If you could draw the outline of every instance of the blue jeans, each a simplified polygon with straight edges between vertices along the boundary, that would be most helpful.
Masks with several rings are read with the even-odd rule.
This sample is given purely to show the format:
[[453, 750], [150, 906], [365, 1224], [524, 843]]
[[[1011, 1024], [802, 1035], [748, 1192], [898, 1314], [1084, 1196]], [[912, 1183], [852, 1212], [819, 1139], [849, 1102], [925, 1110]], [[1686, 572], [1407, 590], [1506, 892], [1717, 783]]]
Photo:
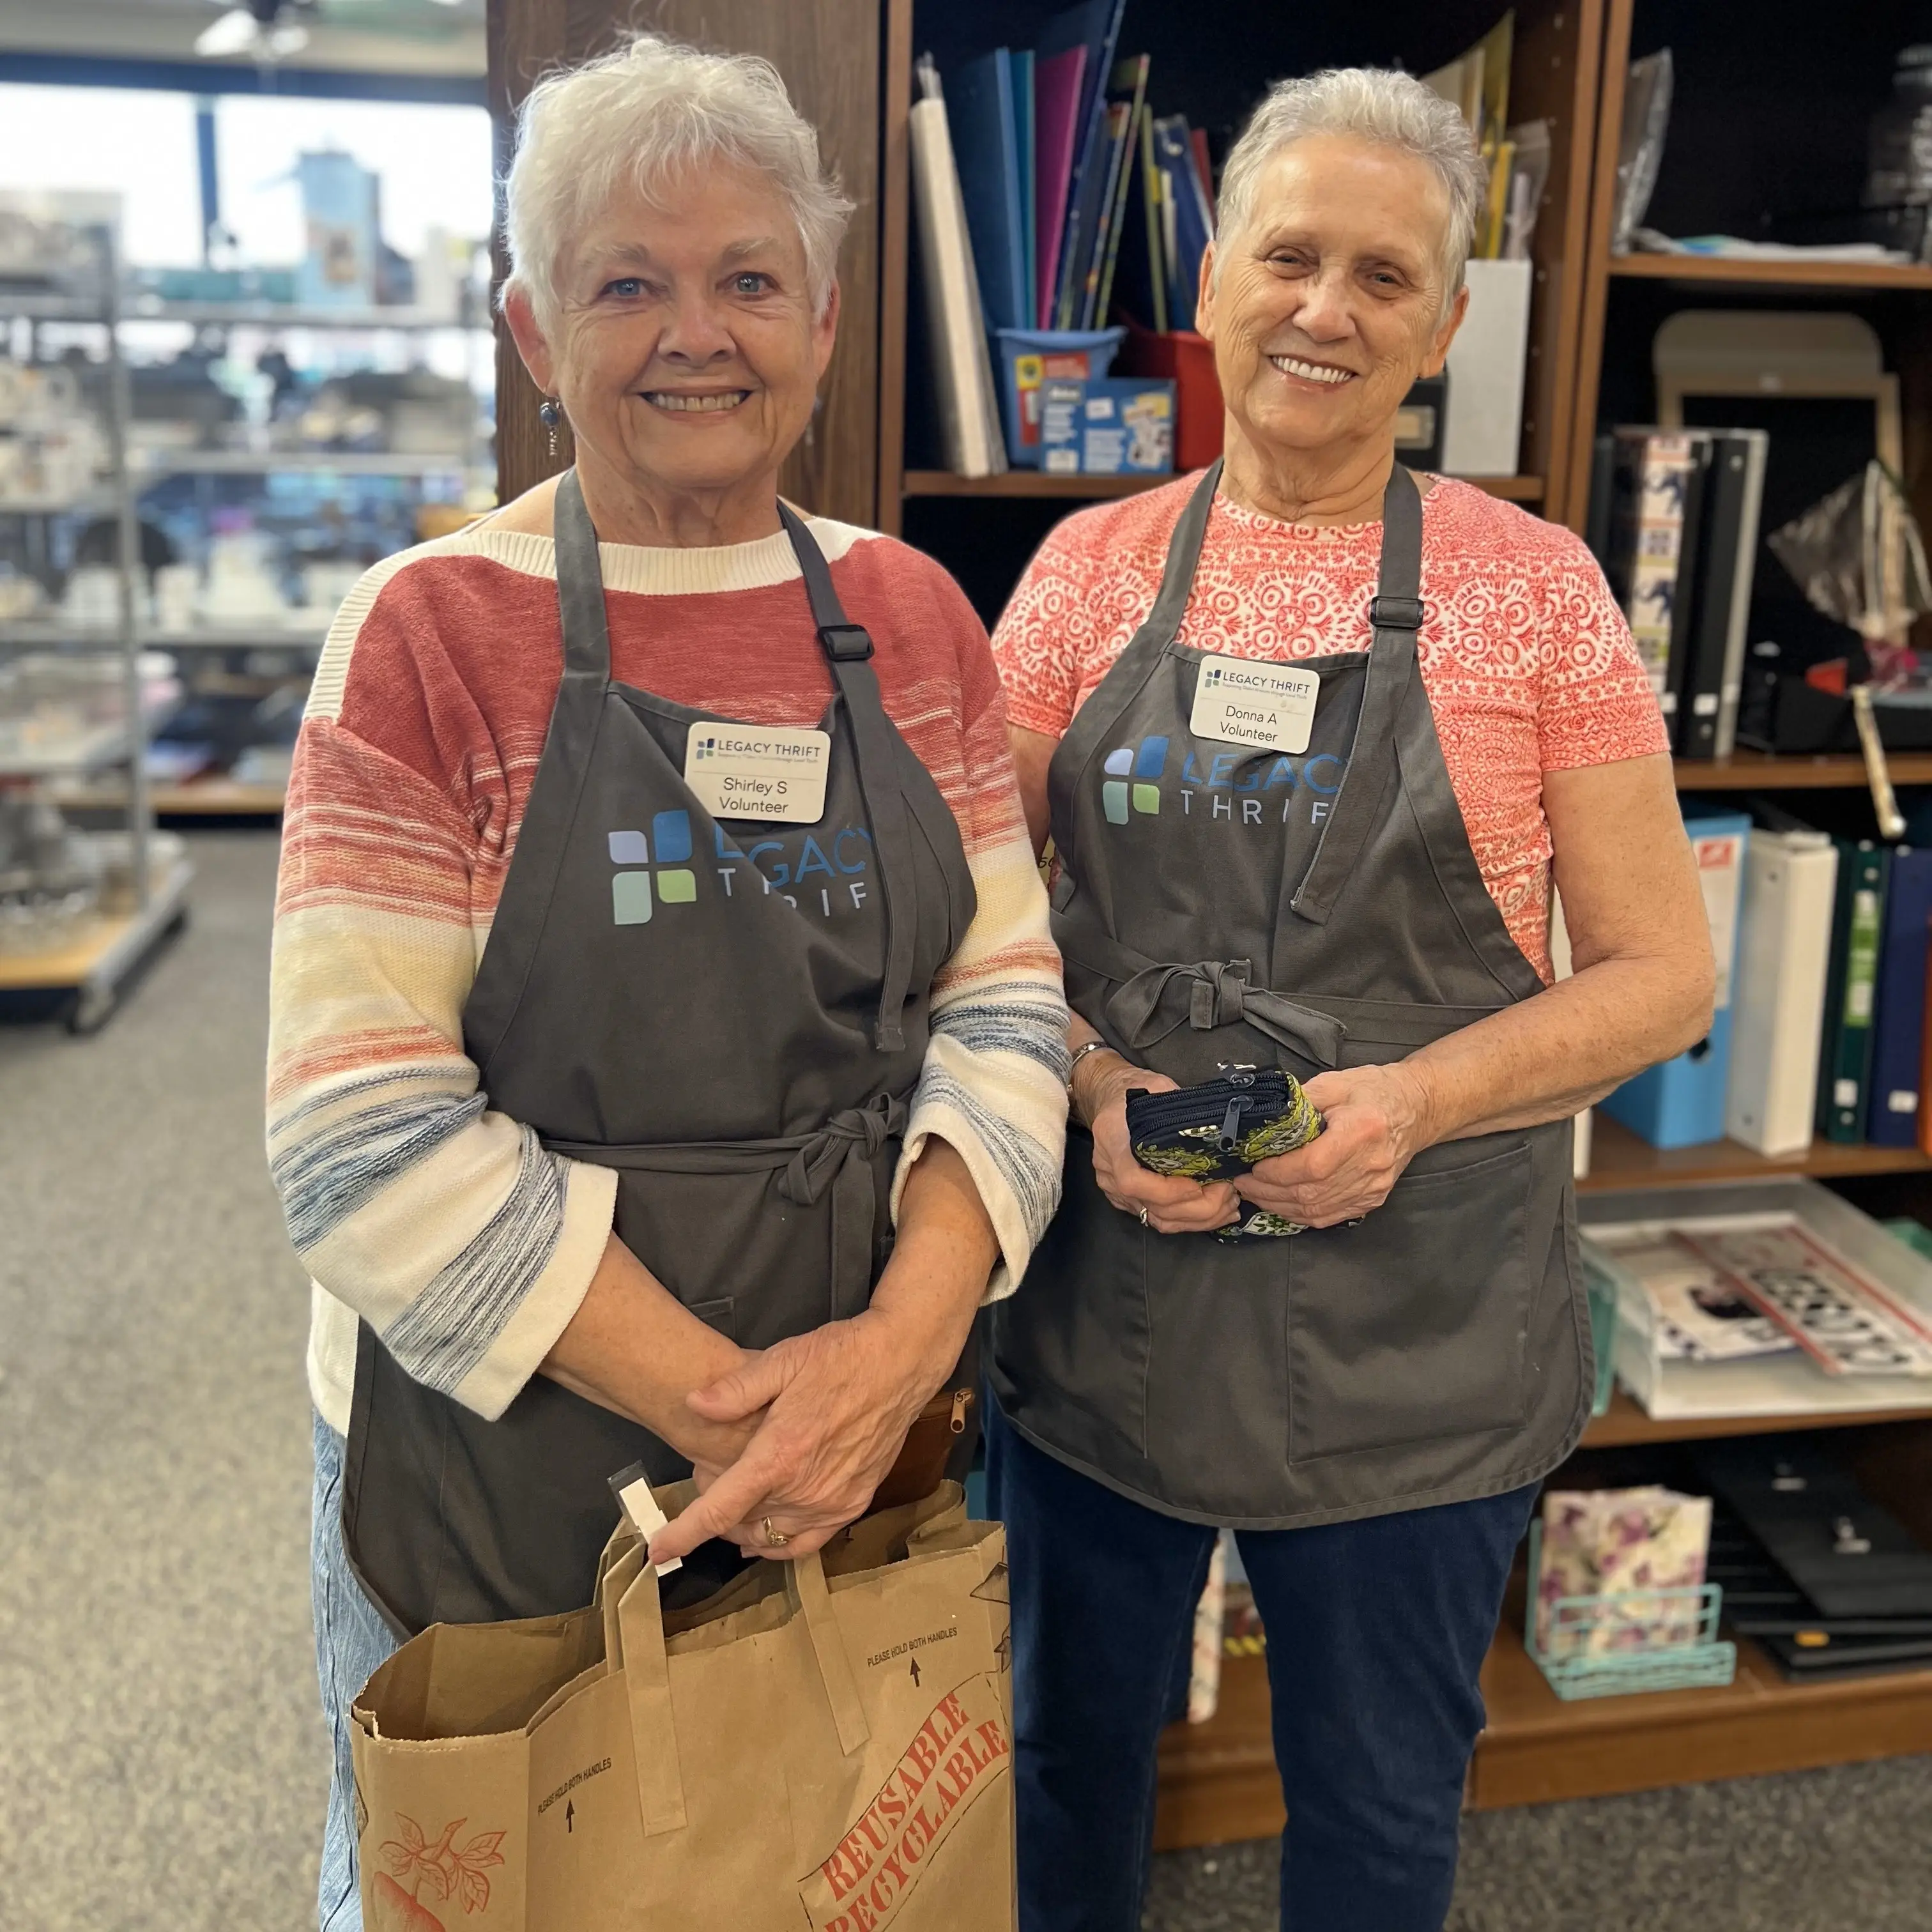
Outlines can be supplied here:
[[[1498, 1620], [1506, 1578], [1535, 1494], [1534, 1485], [1496, 1497], [1300, 1530], [1238, 1533], [1238, 1544], [1267, 1634], [1274, 1745], [1288, 1813], [1282, 1853], [1282, 1926], [1294, 1932], [1439, 1932], [1451, 1900], [1466, 1768], [1484, 1716], [1478, 1675]], [[1020, 1932], [1137, 1932], [1148, 1874], [1158, 1732], [1180, 1707], [1190, 1666], [1192, 1619], [1216, 1532], [1148, 1510], [1064, 1466], [1021, 1438], [990, 1400], [986, 1414], [989, 1503], [1007, 1526], [1012, 1624]]]
[[318, 1906], [320, 1932], [363, 1932], [357, 1872], [357, 1805], [350, 1740], [350, 1708], [370, 1676], [398, 1647], [397, 1640], [364, 1592], [348, 1565], [340, 1521], [345, 1442], [318, 1414], [314, 1427], [315, 1474], [312, 1526], [312, 1588], [318, 1674], [323, 1713], [332, 1732], [334, 1756], [320, 1870]]

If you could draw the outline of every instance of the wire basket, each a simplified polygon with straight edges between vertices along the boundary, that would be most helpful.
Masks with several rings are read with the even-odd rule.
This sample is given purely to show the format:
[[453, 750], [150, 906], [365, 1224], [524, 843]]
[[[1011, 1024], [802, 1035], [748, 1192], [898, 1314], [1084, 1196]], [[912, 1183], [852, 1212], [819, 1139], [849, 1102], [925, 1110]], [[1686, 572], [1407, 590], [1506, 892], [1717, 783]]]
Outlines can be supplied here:
[[1728, 1685], [1736, 1676], [1736, 1646], [1718, 1638], [1722, 1588], [1714, 1584], [1558, 1598], [1547, 1606], [1547, 1648], [1538, 1641], [1538, 1628], [1544, 1616], [1536, 1593], [1540, 1567], [1540, 1523], [1532, 1520], [1528, 1533], [1529, 1594], [1526, 1616], [1525, 1647], [1558, 1696], [1566, 1700], [1670, 1690]]

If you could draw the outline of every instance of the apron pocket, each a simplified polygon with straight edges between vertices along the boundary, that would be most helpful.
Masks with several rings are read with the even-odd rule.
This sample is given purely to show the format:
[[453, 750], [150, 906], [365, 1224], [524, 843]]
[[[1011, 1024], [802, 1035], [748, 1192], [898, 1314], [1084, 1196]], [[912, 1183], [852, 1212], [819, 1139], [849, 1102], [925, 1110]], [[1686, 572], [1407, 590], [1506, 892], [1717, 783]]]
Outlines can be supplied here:
[[1292, 1240], [1280, 1238], [1226, 1244], [1209, 1234], [1150, 1234], [1152, 1363], [1147, 1406], [1148, 1432], [1160, 1461], [1164, 1500], [1205, 1514], [1240, 1516], [1254, 1514], [1250, 1499], [1278, 1483], [1282, 1415], [1289, 1407], [1285, 1331]]
[[1468, 1159], [1468, 1144], [1450, 1144], [1421, 1156], [1427, 1170], [1405, 1173], [1384, 1204], [1356, 1227], [1312, 1230], [1288, 1239], [1288, 1457], [1292, 1463], [1443, 1438], [1474, 1436], [1522, 1427], [1526, 1417], [1526, 1357], [1532, 1290], [1526, 1244], [1533, 1160], [1528, 1143]]
[[688, 1305], [688, 1312], [729, 1340], [736, 1340], [735, 1298], [727, 1297]]
[[781, 1169], [728, 1174], [652, 1172], [621, 1168], [615, 1227], [620, 1239], [691, 1312], [744, 1348], [762, 1348], [863, 1308], [869, 1298], [870, 1282], [863, 1262], [834, 1292], [832, 1204], [829, 1192], [816, 1203], [794, 1203], [778, 1190]]
[[1139, 1457], [1146, 1454], [1150, 1324], [1148, 1244], [1160, 1239], [1107, 1201], [1093, 1174], [1090, 1137], [1076, 1126], [1068, 1132], [1061, 1205], [1029, 1263], [1025, 1279], [1012, 1296], [994, 1304], [993, 1335], [996, 1364], [1016, 1394], [1022, 1419], [1071, 1402]]

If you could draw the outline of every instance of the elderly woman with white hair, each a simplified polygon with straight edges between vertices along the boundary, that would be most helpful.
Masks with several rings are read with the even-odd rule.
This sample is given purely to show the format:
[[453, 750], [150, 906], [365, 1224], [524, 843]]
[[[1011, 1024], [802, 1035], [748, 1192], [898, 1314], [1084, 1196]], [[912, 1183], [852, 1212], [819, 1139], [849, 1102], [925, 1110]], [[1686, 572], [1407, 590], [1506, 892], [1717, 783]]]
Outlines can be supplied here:
[[[1267, 1634], [1276, 1750], [1286, 1797], [1282, 1922], [1308, 1932], [1428, 1932], [1449, 1907], [1465, 1769], [1483, 1717], [1478, 1678], [1538, 1480], [1570, 1452], [1591, 1406], [1590, 1342], [1570, 1202], [1571, 1116], [1643, 1066], [1691, 1045], [1708, 1024], [1713, 965], [1656, 704], [1600, 572], [1576, 538], [1453, 479], [1414, 476], [1395, 460], [1396, 412], [1415, 378], [1439, 371], [1468, 302], [1462, 275], [1484, 177], [1460, 115], [1404, 74], [1350, 70], [1277, 86], [1230, 153], [1198, 306], [1225, 399], [1225, 456], [1204, 476], [1070, 518], [1036, 556], [995, 634], [1031, 830], [1057, 854], [1053, 921], [1072, 1010], [1072, 1113], [1062, 1208], [1020, 1296], [994, 1311], [988, 1472], [1010, 1540], [1022, 1932], [1137, 1928], [1154, 1799], [1156, 1738], [1187, 1678], [1191, 1627], [1220, 1528], [1233, 1529]], [[1320, 1137], [1227, 1178], [1148, 1171], [1130, 1147], [1124, 1096], [1232, 1075], [1196, 1145], [1242, 1148], [1254, 1124], [1246, 1066], [1294, 1073], [1326, 1120]], [[1552, 985], [1549, 942], [1552, 860], [1576, 970]]]
[[956, 1430], [972, 1393], [960, 1364], [977, 1306], [1011, 1289], [1055, 1204], [1064, 1126], [1066, 1008], [1010, 764], [1000, 687], [982, 628], [945, 572], [895, 542], [784, 506], [778, 472], [809, 422], [839, 314], [833, 260], [848, 209], [770, 66], [646, 38], [540, 83], [525, 105], [508, 189], [508, 320], [551, 423], [570, 422], [576, 466], [464, 532], [388, 560], [354, 590], [331, 632], [296, 754], [275, 926], [268, 1140], [293, 1241], [315, 1284], [308, 1366], [316, 1420], [315, 1594], [320, 1672], [337, 1753], [320, 1892], [323, 1932], [359, 1926], [348, 1705], [397, 1639], [431, 1624], [541, 1616], [586, 1602], [616, 1510], [608, 1480], [638, 1462], [654, 1483], [696, 1472], [703, 1493], [652, 1545], [685, 1559], [671, 1600], [704, 1596], [748, 1558], [811, 1551], [866, 1509], [922, 1412]]

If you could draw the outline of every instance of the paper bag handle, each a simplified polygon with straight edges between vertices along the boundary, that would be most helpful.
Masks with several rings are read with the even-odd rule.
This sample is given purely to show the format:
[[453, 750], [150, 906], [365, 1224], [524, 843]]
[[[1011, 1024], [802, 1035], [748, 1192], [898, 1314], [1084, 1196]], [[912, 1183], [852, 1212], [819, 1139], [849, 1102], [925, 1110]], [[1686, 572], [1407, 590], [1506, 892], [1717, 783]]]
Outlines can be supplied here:
[[832, 1606], [820, 1555], [813, 1551], [786, 1563], [788, 1597], [804, 1618], [835, 1721], [842, 1755], [848, 1756], [869, 1741], [869, 1726]]
[[625, 1678], [643, 1830], [647, 1837], [685, 1828], [686, 1816], [657, 1574], [646, 1563], [616, 1604], [616, 1618], [620, 1648], [610, 1657], [612, 1668], [621, 1667]]

